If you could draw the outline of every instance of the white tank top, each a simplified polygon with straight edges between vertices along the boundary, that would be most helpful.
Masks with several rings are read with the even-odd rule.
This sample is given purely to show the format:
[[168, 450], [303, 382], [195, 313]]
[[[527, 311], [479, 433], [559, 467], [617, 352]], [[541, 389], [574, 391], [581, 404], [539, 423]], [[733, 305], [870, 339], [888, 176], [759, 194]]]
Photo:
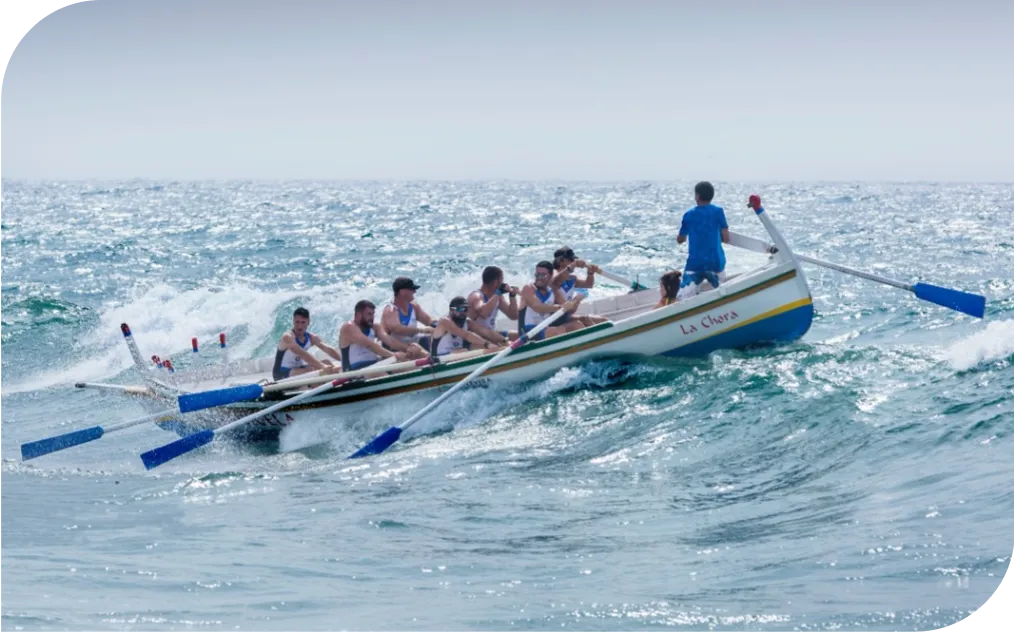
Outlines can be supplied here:
[[[477, 323], [491, 330], [496, 331], [496, 322], [501, 303], [503, 296], [498, 294], [493, 294], [496, 298], [496, 305], [488, 317], [479, 317], [473, 318]], [[481, 288], [474, 291], [482, 296], [483, 302], [489, 300], [483, 292]]]
[[564, 293], [567, 300], [572, 300], [577, 292], [576, 283], [576, 279], [573, 275], [568, 279], [560, 284], [561, 289]]
[[[305, 361], [290, 350], [286, 349], [281, 361], [280, 366], [287, 369], [304, 368], [309, 366]], [[294, 340], [302, 349], [307, 350], [312, 346], [310, 333], [306, 332], [304, 340], [300, 341], [293, 333]]]
[[[525, 310], [524, 326], [533, 326], [537, 325], [547, 318], [552, 315], [552, 312], [543, 314], [529, 308]], [[542, 295], [537, 287], [534, 292], [536, 297], [543, 305], [550, 305], [554, 304], [554, 292], [548, 288], [545, 290], [546, 294]]]
[[[407, 316], [401, 312], [399, 308], [392, 301], [391, 305], [395, 308], [400, 324], [407, 327], [417, 327], [417, 320], [413, 305], [409, 304], [409, 311]], [[396, 335], [391, 334], [393, 337], [405, 343], [410, 344], [416, 342], [419, 336], [418, 334]]]
[[[464, 340], [458, 336], [448, 332], [439, 338], [439, 340], [436, 351], [437, 356], [445, 355], [457, 350], [464, 348]], [[467, 320], [461, 328], [468, 332], [468, 323]]]
[[[352, 365], [365, 361], [372, 361], [379, 360], [381, 357], [368, 347], [354, 343], [347, 346], [348, 360], [349, 364]], [[366, 334], [371, 341], [375, 342], [376, 340], [374, 329], [371, 327]]]

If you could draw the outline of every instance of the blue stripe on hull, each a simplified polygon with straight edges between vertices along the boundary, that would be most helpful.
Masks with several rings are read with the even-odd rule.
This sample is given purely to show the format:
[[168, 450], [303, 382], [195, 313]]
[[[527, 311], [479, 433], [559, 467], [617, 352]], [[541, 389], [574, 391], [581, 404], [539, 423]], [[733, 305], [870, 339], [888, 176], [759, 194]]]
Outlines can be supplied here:
[[741, 348], [757, 344], [794, 341], [803, 336], [811, 326], [814, 306], [810, 303], [760, 321], [731, 330], [675, 349], [662, 354], [668, 356], [702, 356], [719, 349]]

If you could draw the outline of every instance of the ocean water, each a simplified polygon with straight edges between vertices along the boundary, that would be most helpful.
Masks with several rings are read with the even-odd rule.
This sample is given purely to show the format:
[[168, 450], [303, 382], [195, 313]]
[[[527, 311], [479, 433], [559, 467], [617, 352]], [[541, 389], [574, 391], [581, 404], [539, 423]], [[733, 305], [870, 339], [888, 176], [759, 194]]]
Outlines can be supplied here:
[[[139, 382], [117, 328], [128, 321], [143, 352], [173, 358], [178, 366], [219, 362], [217, 332], [228, 331], [230, 359], [268, 355], [297, 304], [311, 309], [314, 330], [331, 340], [358, 298], [385, 300], [392, 277], [407, 273], [422, 284], [419, 301], [434, 313], [475, 285], [483, 265], [498, 264], [519, 284], [563, 242], [591, 261], [649, 284], [686, 257], [673, 241], [693, 183], [351, 182], [5, 182], [2, 195], [2, 629], [676, 629], [934, 629], [962, 619], [992, 596], [1009, 566], [1014, 538], [1014, 186], [994, 184], [716, 184], [734, 231], [765, 235], [743, 201], [756, 190], [795, 250], [908, 281], [920, 279], [987, 295], [987, 318], [978, 321], [859, 279], [807, 266], [817, 314], [811, 332], [794, 344], [687, 360], [602, 361], [565, 369], [537, 384], [457, 397], [386, 454], [354, 463], [343, 458], [379, 431], [410, 416], [422, 399], [397, 400], [314, 427], [290, 426], [276, 443], [219, 442], [146, 473], [137, 455], [174, 437], [154, 427], [135, 428], [23, 464], [19, 444], [79, 427], [122, 421], [143, 414], [138, 402], [112, 393], [73, 389], [73, 381]], [[759, 255], [728, 249], [729, 269], [741, 271], [761, 262]], [[204, 345], [196, 360], [189, 349], [192, 335]]]

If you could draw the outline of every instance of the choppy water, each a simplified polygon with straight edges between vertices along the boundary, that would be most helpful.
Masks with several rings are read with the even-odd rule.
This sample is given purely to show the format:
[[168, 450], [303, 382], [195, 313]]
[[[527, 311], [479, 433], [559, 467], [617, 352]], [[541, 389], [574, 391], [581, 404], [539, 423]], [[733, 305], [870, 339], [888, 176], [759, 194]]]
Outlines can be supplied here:
[[[811, 333], [795, 344], [767, 350], [718, 353], [704, 360], [648, 360], [615, 377], [618, 364], [605, 361], [563, 371], [541, 383], [488, 396], [468, 392], [422, 426], [422, 433], [378, 458], [350, 463], [342, 458], [379, 430], [410, 415], [418, 399], [377, 406], [363, 419], [335, 418], [329, 427], [289, 428], [278, 445], [219, 444], [145, 473], [137, 454], [173, 438], [156, 428], [136, 428], [28, 463], [20, 463], [19, 443], [75, 428], [141, 415], [137, 402], [69, 387], [76, 380], [137, 381], [117, 327], [129, 321], [143, 350], [190, 363], [190, 336], [204, 340], [203, 362], [217, 361], [213, 338], [226, 328], [233, 358], [268, 354], [297, 303], [312, 309], [315, 330], [331, 338], [357, 298], [385, 299], [391, 278], [407, 273], [423, 284], [419, 300], [434, 311], [473, 286], [483, 265], [500, 264], [516, 282], [563, 241], [608, 268], [650, 281], [685, 257], [672, 241], [690, 184], [468, 183], [29, 183], [4, 181], [2, 197], [2, 620], [4, 629], [369, 629], [637, 629], [656, 626], [695, 629], [930, 629], [960, 620], [992, 595], [1011, 562], [1014, 464], [1014, 192], [1010, 185], [718, 184], [733, 229], [764, 235], [741, 201], [755, 188], [798, 251], [909, 280], [917, 277], [988, 295], [987, 319], [976, 321], [851, 277], [808, 268], [817, 314]], [[757, 264], [757, 255], [729, 250], [732, 270]]]

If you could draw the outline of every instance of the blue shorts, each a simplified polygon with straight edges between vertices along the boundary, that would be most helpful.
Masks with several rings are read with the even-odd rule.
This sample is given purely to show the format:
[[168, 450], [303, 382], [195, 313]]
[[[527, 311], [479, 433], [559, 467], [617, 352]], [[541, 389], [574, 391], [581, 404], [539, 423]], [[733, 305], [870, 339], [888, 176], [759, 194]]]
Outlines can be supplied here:
[[[532, 340], [541, 340], [545, 339], [546, 335], [545, 329], [536, 337]], [[529, 332], [537, 326], [535, 325], [524, 325], [523, 329], [525, 333]]]
[[686, 287], [692, 284], [699, 285], [706, 280], [711, 284], [713, 288], [718, 288], [720, 283], [719, 274], [715, 272], [707, 271], [700, 272], [692, 271], [684, 271], [681, 281], [680, 288]]

